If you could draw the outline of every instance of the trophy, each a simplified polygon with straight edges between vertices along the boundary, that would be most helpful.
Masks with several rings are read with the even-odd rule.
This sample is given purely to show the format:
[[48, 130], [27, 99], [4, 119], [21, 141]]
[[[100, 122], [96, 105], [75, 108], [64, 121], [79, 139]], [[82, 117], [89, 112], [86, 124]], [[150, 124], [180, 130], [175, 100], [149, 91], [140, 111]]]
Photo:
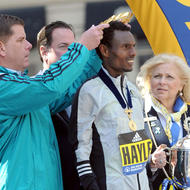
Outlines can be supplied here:
[[175, 145], [170, 148], [167, 147], [166, 149], [168, 150], [169, 162], [170, 173], [175, 184], [177, 186], [184, 189], [189, 189], [190, 185], [190, 134], [188, 134], [188, 135], [178, 141]]

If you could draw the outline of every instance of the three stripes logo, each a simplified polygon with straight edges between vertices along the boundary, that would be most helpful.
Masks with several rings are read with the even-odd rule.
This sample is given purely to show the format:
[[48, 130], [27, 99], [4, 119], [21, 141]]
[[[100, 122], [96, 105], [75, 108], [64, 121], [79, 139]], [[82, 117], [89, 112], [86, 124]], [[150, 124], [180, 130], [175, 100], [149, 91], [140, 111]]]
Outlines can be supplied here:
[[142, 140], [142, 139], [138, 133], [137, 131], [134, 137], [133, 136], [132, 142], [137, 142]]

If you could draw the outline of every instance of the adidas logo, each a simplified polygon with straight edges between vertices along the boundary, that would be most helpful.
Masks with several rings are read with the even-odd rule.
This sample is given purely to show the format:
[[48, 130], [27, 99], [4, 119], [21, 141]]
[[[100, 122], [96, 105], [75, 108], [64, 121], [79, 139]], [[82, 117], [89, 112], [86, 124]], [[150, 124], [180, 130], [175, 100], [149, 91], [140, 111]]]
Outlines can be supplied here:
[[142, 139], [138, 133], [136, 132], [135, 136], [133, 137], [132, 142], [135, 142], [143, 140]]

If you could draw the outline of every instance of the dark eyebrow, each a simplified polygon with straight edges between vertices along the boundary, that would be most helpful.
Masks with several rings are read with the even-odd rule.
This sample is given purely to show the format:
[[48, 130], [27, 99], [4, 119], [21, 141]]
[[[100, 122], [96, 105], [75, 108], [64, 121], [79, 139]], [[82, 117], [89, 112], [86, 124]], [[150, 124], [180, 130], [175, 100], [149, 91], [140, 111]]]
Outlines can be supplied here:
[[128, 43], [123, 43], [122, 46], [135, 46], [137, 44], [135, 43], [130, 43], [126, 42]]
[[57, 45], [70, 45], [68, 43], [62, 42]]

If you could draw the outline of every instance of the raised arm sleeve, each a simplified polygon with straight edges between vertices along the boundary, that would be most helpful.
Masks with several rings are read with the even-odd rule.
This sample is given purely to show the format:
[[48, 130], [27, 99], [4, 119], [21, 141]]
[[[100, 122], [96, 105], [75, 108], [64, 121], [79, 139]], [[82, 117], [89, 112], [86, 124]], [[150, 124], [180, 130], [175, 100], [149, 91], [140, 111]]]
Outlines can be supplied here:
[[27, 113], [33, 111], [53, 102], [53, 100], [58, 98], [67, 91], [67, 90], [80, 75], [83, 70], [85, 65], [89, 58], [89, 52], [87, 48], [82, 45], [77, 43], [73, 43], [68, 47], [68, 52], [63, 55], [59, 61], [51, 65], [50, 69], [46, 71], [43, 75], [37, 75], [34, 79], [27, 76], [18, 76], [14, 74], [9, 74], [3, 71], [4, 68], [1, 68], [0, 75], [0, 84], [1, 88], [0, 101], [0, 114], [19, 115]]
[[91, 50], [90, 53], [89, 58], [87, 62], [87, 64], [85, 64], [83, 71], [82, 71], [80, 76], [75, 80], [60, 98], [59, 98], [50, 105], [51, 112], [54, 114], [54, 113], [59, 112], [63, 110], [68, 107], [72, 103], [73, 97], [79, 87], [88, 79], [96, 75], [99, 71], [100, 70], [102, 61], [101, 60], [97, 54], [95, 50]]

